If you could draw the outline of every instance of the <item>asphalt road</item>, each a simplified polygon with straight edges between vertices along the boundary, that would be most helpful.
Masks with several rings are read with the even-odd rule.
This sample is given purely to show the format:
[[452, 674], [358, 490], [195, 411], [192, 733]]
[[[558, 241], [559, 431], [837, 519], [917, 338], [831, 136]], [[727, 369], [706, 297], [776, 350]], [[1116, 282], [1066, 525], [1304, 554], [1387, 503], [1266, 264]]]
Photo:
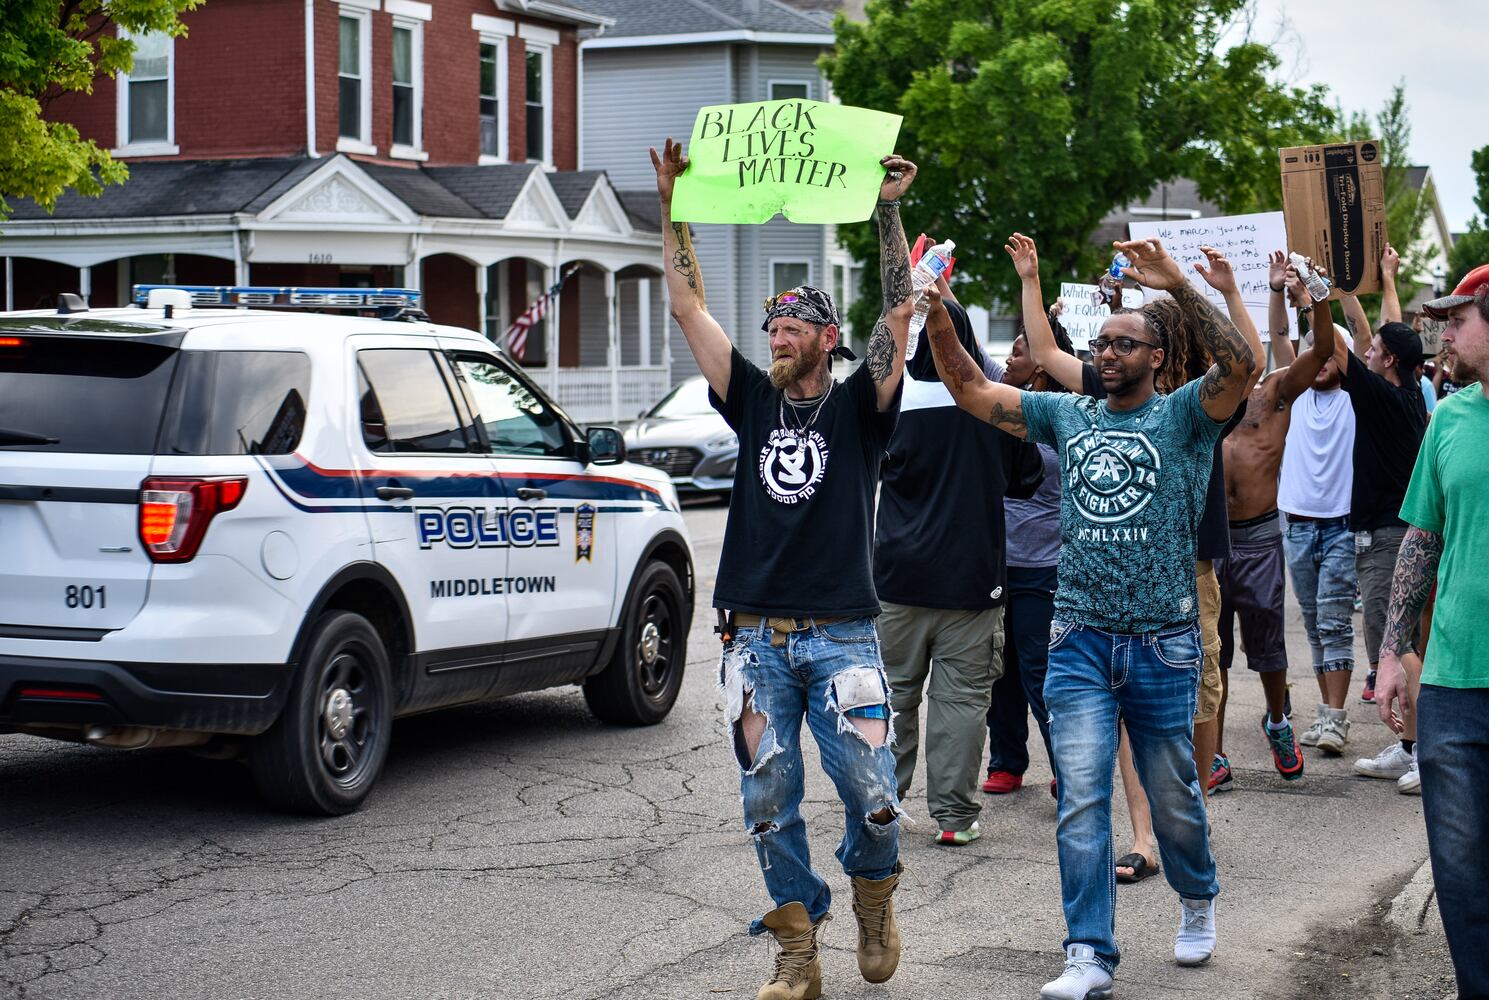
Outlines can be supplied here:
[[[382, 783], [358, 814], [313, 821], [266, 811], [242, 768], [173, 751], [109, 752], [13, 736], [0, 737], [0, 996], [63, 998], [453, 997], [572, 998], [752, 997], [770, 963], [768, 945], [743, 933], [748, 920], [769, 906], [739, 812], [737, 771], [725, 741], [708, 604], [724, 523], [722, 507], [689, 509], [701, 589], [682, 696], [668, 721], [649, 729], [616, 729], [593, 722], [574, 687], [400, 721]], [[1427, 857], [1419, 800], [1350, 771], [1355, 754], [1373, 754], [1389, 737], [1372, 708], [1351, 700], [1352, 745], [1343, 759], [1309, 755], [1304, 780], [1286, 784], [1273, 772], [1258, 725], [1263, 705], [1257, 680], [1239, 668], [1231, 697], [1231, 754], [1239, 787], [1212, 801], [1213, 838], [1221, 873], [1219, 953], [1206, 968], [1180, 969], [1171, 962], [1177, 899], [1160, 878], [1119, 888], [1120, 997], [1443, 996], [1441, 954], [1391, 937], [1379, 914]], [[901, 854], [908, 871], [896, 901], [906, 945], [898, 976], [882, 987], [857, 978], [847, 883], [831, 857], [841, 830], [841, 808], [821, 770], [809, 766], [806, 809], [815, 857], [839, 895], [825, 944], [826, 997], [1030, 997], [1059, 970], [1062, 927], [1054, 837], [1055, 811], [1041, 750], [1023, 792], [986, 801], [983, 839], [965, 848], [936, 847], [921, 791], [912, 792]], [[1299, 723], [1312, 721], [1314, 684], [1292, 596], [1289, 631]], [[1116, 803], [1119, 852], [1125, 847], [1125, 808]]]

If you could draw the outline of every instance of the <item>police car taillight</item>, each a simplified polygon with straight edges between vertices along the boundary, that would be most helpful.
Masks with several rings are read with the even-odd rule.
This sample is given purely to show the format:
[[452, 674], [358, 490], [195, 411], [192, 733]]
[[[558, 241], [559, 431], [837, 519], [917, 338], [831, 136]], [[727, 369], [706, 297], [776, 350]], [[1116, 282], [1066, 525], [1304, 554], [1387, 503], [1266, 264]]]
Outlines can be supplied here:
[[149, 556], [154, 562], [186, 562], [194, 557], [213, 517], [238, 505], [246, 491], [247, 481], [245, 477], [219, 478], [148, 478], [141, 485], [139, 512], [139, 534]]

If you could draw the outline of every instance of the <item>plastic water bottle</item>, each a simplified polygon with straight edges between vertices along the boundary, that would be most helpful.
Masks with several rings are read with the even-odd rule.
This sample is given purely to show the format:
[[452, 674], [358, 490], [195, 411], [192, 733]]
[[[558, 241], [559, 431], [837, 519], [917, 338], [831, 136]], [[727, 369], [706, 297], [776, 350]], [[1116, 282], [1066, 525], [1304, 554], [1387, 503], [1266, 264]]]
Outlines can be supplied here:
[[923, 294], [926, 289], [936, 283], [949, 266], [955, 246], [954, 240], [947, 240], [926, 249], [912, 272], [912, 296], [917, 301], [909, 325], [906, 359], [912, 358], [917, 348], [919, 336], [925, 325], [930, 307], [930, 298]]
[[1293, 251], [1289, 256], [1289, 261], [1295, 268], [1305, 288], [1315, 302], [1324, 300], [1329, 296], [1332, 283], [1328, 278], [1317, 273], [1309, 264], [1308, 259]]

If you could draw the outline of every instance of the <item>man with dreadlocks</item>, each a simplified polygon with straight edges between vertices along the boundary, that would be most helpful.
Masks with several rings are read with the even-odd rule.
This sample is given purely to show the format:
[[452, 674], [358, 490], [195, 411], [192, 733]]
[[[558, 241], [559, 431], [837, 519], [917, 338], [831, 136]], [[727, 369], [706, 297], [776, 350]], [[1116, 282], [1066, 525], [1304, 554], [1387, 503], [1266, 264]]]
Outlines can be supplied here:
[[771, 978], [759, 991], [758, 1000], [804, 1000], [822, 993], [817, 931], [829, 917], [830, 889], [811, 863], [801, 805], [805, 789], [800, 737], [803, 719], [814, 733], [822, 764], [843, 800], [846, 830], [836, 855], [852, 885], [860, 973], [870, 982], [886, 982], [896, 971], [901, 946], [890, 899], [899, 881], [899, 819], [889, 697], [874, 619], [880, 612], [871, 569], [874, 495], [882, 457], [895, 428], [910, 319], [913, 312], [908, 248], [897, 204], [917, 173], [913, 162], [888, 156], [877, 207], [884, 309], [869, 338], [865, 363], [840, 383], [830, 374], [831, 355], [853, 358], [840, 343], [839, 316], [829, 295], [808, 285], [783, 291], [768, 300], [763, 324], [773, 361], [767, 374], [744, 357], [706, 308], [701, 274], [687, 225], [670, 217], [674, 182], [689, 166], [680, 146], [669, 138], [662, 153], [650, 150], [657, 176], [670, 307], [710, 388], [710, 401], [739, 436], [739, 456], [714, 596], [724, 641], [720, 679], [740, 775], [744, 818], [775, 908], [752, 922], [751, 934], [771, 933], [781, 946]]
[[[1126, 721], [1139, 774], [1144, 778], [1168, 883], [1180, 894], [1180, 923], [1173, 950], [1180, 965], [1201, 964], [1214, 953], [1217, 878], [1192, 742], [1193, 720], [1203, 658], [1194, 562], [1197, 533], [1216, 439], [1244, 399], [1256, 362], [1252, 345], [1185, 278], [1178, 265], [1156, 239], [1116, 244], [1134, 262], [1127, 275], [1172, 297], [1107, 319], [1091, 345], [1107, 398], [1023, 391], [988, 380], [961, 347], [944, 307], [933, 306], [927, 327], [938, 370], [960, 406], [1015, 435], [1051, 445], [1059, 452], [1065, 488], [1061, 500], [1061, 555], [1045, 693], [1059, 778], [1057, 838], [1067, 935], [1065, 971], [1040, 991], [1045, 1000], [1096, 1000], [1110, 996], [1119, 954], [1115, 939], [1115, 894], [1110, 811], [1119, 714]], [[1191, 335], [1213, 362], [1203, 376], [1165, 395], [1155, 384], [1170, 344]]]

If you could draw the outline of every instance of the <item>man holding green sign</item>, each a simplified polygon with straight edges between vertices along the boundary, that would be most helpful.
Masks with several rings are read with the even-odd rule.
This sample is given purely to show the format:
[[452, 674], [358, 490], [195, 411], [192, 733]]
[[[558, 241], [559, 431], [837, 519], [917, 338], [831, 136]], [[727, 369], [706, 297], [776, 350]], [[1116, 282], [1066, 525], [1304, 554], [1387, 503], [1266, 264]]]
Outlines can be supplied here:
[[[831, 375], [831, 357], [855, 358], [840, 342], [840, 319], [830, 295], [809, 285], [780, 291], [765, 302], [765, 320], [772, 360], [768, 374], [745, 358], [707, 310], [700, 270], [686, 222], [674, 221], [673, 210], [693, 167], [669, 137], [661, 154], [651, 149], [660, 199], [665, 270], [671, 309], [711, 390], [709, 399], [739, 436], [739, 456], [714, 596], [724, 647], [719, 676], [740, 777], [744, 816], [775, 908], [751, 923], [751, 934], [772, 933], [781, 947], [771, 979], [759, 991], [758, 1000], [811, 1000], [822, 993], [817, 930], [828, 918], [831, 892], [811, 863], [800, 805], [804, 792], [800, 731], [805, 720], [844, 805], [845, 831], [837, 856], [852, 884], [859, 971], [868, 982], [885, 982], [897, 969], [901, 945], [891, 899], [902, 871], [898, 856], [900, 806], [896, 784], [891, 711], [874, 619], [880, 610], [871, 569], [874, 495], [880, 462], [896, 423], [910, 318], [914, 308], [907, 244], [897, 205], [917, 171], [914, 163], [888, 155], [876, 166], [883, 311], [869, 338], [866, 362], [839, 383]], [[834, 185], [857, 168], [829, 170]], [[728, 116], [719, 116], [715, 126], [731, 135]], [[767, 122], [795, 125], [784, 112]]]

